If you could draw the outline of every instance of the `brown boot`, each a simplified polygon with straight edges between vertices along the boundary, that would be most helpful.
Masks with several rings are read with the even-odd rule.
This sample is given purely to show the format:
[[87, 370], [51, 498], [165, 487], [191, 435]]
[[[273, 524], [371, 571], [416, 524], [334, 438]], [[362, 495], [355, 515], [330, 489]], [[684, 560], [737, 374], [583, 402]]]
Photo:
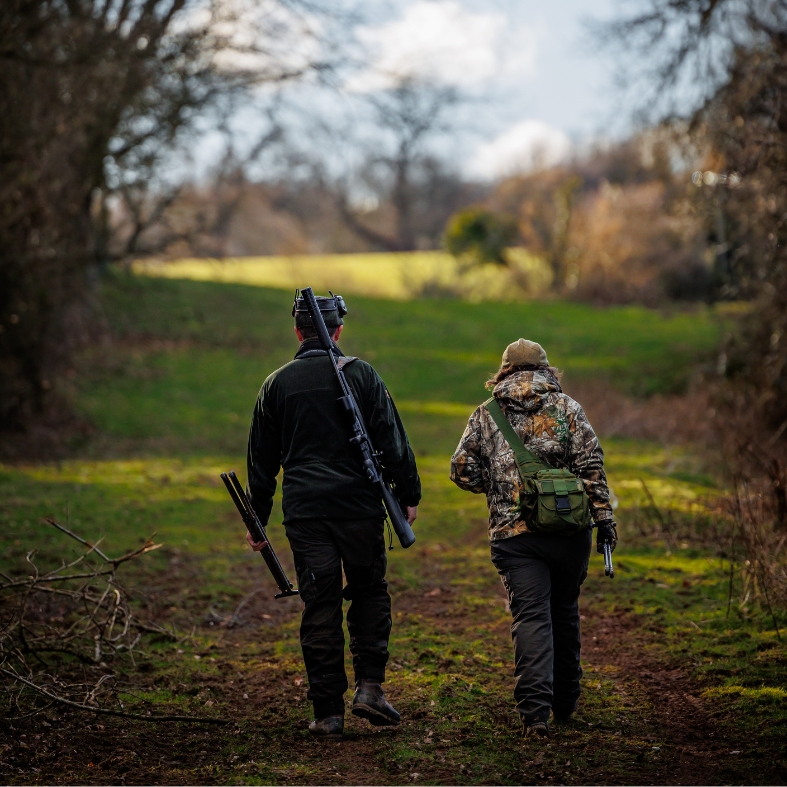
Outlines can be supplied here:
[[401, 719], [400, 715], [388, 702], [379, 681], [371, 679], [362, 679], [357, 682], [352, 705], [352, 713], [357, 716], [366, 719], [374, 726], [389, 726], [398, 725]]
[[548, 738], [550, 734], [549, 728], [547, 723], [542, 721], [538, 721], [525, 726], [524, 733], [525, 738], [533, 737], [542, 738]]

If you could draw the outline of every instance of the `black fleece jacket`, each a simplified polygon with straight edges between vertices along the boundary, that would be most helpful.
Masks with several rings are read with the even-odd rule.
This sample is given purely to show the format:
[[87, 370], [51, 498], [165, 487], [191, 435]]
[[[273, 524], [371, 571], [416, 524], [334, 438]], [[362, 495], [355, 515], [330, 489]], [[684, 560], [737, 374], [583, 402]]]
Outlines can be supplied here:
[[[346, 415], [337, 401], [341, 393], [329, 359], [316, 340], [305, 340], [294, 360], [272, 373], [265, 381], [258, 396], [250, 429], [247, 460], [248, 484], [252, 505], [264, 525], [270, 516], [279, 468], [284, 470], [282, 486], [284, 522], [300, 519], [355, 519], [383, 517], [385, 512], [377, 486], [370, 483], [363, 470], [359, 451], [348, 442], [351, 432]], [[355, 358], [344, 365], [344, 373], [362, 413], [376, 451], [382, 452], [381, 461], [401, 504], [413, 506], [420, 502], [421, 486], [414, 456], [395, 406], [381, 378], [369, 364]]]

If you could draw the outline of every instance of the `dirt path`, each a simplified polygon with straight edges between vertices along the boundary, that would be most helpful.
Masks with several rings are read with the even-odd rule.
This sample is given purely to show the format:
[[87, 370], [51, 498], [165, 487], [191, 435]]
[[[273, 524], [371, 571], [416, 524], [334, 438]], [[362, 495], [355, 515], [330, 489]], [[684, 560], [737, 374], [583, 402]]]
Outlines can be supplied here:
[[758, 755], [751, 742], [717, 725], [701, 696], [701, 688], [680, 665], [664, 663], [652, 653], [650, 646], [658, 636], [658, 632], [648, 631], [643, 620], [630, 616], [603, 617], [595, 615], [590, 607], [583, 610], [583, 657], [589, 668], [601, 673], [612, 670], [611, 677], [619, 694], [630, 701], [631, 707], [641, 709], [622, 720], [622, 735], [630, 734], [659, 746], [650, 748], [653, 754], [637, 781], [641, 783], [676, 784], [784, 783], [784, 775], [775, 763], [761, 762], [753, 767], [752, 762]]
[[[51, 710], [44, 718], [22, 720], [1, 726], [0, 778], [4, 783], [165, 784], [223, 783], [394, 784], [438, 783], [455, 784], [682, 784], [785, 783], [774, 763], [760, 761], [755, 747], [716, 725], [700, 697], [700, 689], [679, 665], [662, 663], [651, 646], [660, 636], [630, 614], [606, 617], [593, 611], [603, 604], [582, 602], [584, 655], [586, 692], [574, 723], [558, 729], [549, 743], [521, 739], [511, 697], [511, 652], [503, 592], [491, 571], [469, 588], [450, 584], [456, 565], [432, 559], [424, 561], [421, 587], [399, 591], [395, 597], [396, 630], [410, 636], [409, 644], [396, 646], [388, 694], [403, 713], [404, 723], [397, 730], [375, 730], [348, 715], [347, 739], [339, 744], [315, 743], [305, 730], [309, 714], [301, 663], [279, 649], [285, 632], [290, 637], [300, 610], [296, 601], [279, 604], [274, 618], [262, 594], [246, 607], [247, 620], [257, 623], [223, 631], [209, 651], [201, 654], [216, 670], [193, 683], [177, 684], [175, 677], [163, 685], [190, 693], [201, 712], [219, 712], [234, 723], [218, 729], [183, 725], [150, 726]], [[457, 673], [456, 689], [431, 690], [425, 676]], [[162, 688], [162, 681], [153, 673], [147, 683]], [[597, 581], [592, 588], [597, 597], [607, 587]]]

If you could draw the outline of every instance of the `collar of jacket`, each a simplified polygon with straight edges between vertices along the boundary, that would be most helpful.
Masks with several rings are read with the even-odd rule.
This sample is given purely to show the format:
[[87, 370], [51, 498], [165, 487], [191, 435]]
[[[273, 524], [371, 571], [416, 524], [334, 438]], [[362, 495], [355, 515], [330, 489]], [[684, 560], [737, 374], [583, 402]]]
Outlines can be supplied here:
[[[304, 340], [301, 344], [294, 358], [297, 359], [328, 355], [326, 351], [322, 348], [318, 338]], [[333, 353], [338, 357], [344, 357], [344, 355], [337, 345], [333, 343], [332, 348]]]

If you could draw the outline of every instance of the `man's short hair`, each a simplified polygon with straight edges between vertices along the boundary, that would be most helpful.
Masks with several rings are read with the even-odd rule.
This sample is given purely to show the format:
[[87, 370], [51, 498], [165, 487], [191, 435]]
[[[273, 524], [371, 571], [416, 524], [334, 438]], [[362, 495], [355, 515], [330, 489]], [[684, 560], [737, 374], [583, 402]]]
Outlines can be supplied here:
[[[315, 327], [310, 324], [302, 327], [298, 325], [296, 320], [296, 326], [305, 340], [317, 338], [317, 332]], [[337, 325], [333, 326], [327, 324], [328, 334], [332, 337], [336, 331], [341, 326]]]

